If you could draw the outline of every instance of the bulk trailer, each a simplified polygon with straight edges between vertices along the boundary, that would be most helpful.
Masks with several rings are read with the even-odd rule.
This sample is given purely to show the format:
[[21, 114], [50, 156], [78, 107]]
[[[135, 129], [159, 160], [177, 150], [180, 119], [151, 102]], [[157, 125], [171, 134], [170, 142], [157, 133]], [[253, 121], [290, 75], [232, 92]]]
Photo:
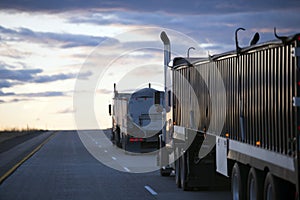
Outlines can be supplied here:
[[[224, 176], [231, 182], [233, 199], [299, 199], [299, 183], [300, 109], [300, 72], [300, 33], [287, 37], [279, 37], [275, 31], [276, 40], [257, 44], [255, 40], [250, 47], [240, 48], [238, 44], [236, 31], [236, 50], [204, 58], [189, 58], [175, 57], [170, 63], [170, 42], [165, 32], [161, 32], [161, 38], [165, 47], [165, 70], [166, 126], [160, 138], [161, 149], [159, 157], [162, 175], [169, 175], [171, 170], [175, 169], [177, 185], [185, 190], [197, 186], [216, 186]], [[256, 40], [260, 37], [256, 33]]]

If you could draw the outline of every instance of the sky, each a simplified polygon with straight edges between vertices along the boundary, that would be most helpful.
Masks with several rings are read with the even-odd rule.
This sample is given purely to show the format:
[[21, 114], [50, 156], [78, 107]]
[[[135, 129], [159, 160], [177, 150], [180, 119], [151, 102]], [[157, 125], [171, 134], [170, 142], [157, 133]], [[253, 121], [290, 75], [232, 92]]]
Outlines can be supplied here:
[[88, 1], [70, 0], [43, 0], [39, 1], [27, 0], [0, 0], [0, 129], [22, 128], [55, 129], [86, 129], [107, 128], [111, 126], [111, 119], [108, 114], [108, 104], [112, 103], [113, 83], [117, 83], [117, 89], [122, 92], [131, 92], [139, 88], [146, 87], [150, 81], [153, 87], [162, 91], [163, 75], [163, 65], [162, 44], [159, 38], [160, 32], [164, 30], [169, 34], [171, 40], [172, 56], [185, 56], [188, 47], [193, 46], [196, 50], [190, 52], [192, 57], [212, 55], [235, 49], [234, 31], [241, 26], [247, 30], [239, 33], [239, 42], [242, 47], [248, 46], [251, 39], [255, 32], [260, 32], [260, 42], [274, 39], [273, 30], [275, 26], [279, 35], [291, 35], [300, 32], [300, 0], [294, 0], [227, 0], [188, 0], [182, 1], [160, 0], [147, 1], [129, 0], [104, 1], [92, 0]]

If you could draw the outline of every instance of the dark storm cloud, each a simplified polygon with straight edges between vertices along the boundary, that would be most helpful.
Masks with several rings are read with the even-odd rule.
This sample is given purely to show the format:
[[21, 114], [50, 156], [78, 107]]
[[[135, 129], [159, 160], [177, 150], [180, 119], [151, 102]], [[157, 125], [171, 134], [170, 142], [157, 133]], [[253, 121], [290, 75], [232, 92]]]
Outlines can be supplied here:
[[[106, 37], [98, 37], [86, 35], [82, 35], [65, 33], [61, 33], [41, 32], [35, 32], [27, 28], [10, 29], [2, 26], [0, 26], [0, 33], [4, 35], [2, 38], [3, 41], [28, 41], [38, 43], [47, 44], [52, 46], [57, 45], [62, 48], [68, 48], [84, 46], [96, 46], [101, 42], [107, 40], [105, 39], [109, 39], [113, 40], [113, 39]], [[9, 35], [6, 38], [5, 35]], [[118, 42], [115, 39], [114, 42]]]
[[161, 11], [176, 14], [180, 13], [183, 14], [189, 14], [226, 13], [250, 11], [255, 11], [281, 9], [285, 9], [294, 8], [299, 5], [299, 0], [264, 0], [266, 1], [256, 0], [249, 1], [241, 0], [229, 0], [225, 1], [221, 0], [209, 0], [211, 1], [203, 0], [191, 0], [183, 1], [163, 0], [165, 1], [158, 0], [146, 1], [134, 0], [122, 1], [124, 0], [105, 1], [91, 0], [87, 1], [77, 0], [52, 0], [54, 1], [44, 0], [39, 1], [33, 0], [27, 0], [26, 2], [19, 0], [0, 0], [0, 8], [35, 12], [63, 12], [73, 10], [122, 10], [133, 11], [148, 12]]
[[[207, 46], [206, 50], [217, 52], [232, 50], [234, 47], [234, 31], [239, 27], [243, 27], [247, 29], [240, 38], [243, 45], [247, 46], [255, 32], [261, 32], [261, 41], [274, 40], [273, 28], [277, 27], [279, 34], [281, 31], [283, 35], [289, 35], [294, 34], [300, 31], [298, 24], [300, 17], [300, 6], [296, 2], [292, 3], [290, 1], [283, 5], [279, 2], [272, 2], [276, 5], [271, 5], [266, 9], [253, 9], [248, 5], [250, 9], [244, 12], [208, 13], [199, 12], [197, 15], [191, 13], [181, 14], [149, 13], [143, 13], [136, 11], [105, 11], [90, 13], [85, 13], [79, 16], [73, 16], [69, 18], [69, 23], [86, 23], [98, 25], [116, 24], [129, 25], [141, 25], [165, 27], [179, 31], [184, 33], [201, 43], [213, 43], [214, 45]], [[240, 5], [227, 2], [219, 4], [219, 7], [236, 7]], [[285, 9], [286, 6], [290, 9]], [[263, 4], [266, 2], [260, 2]], [[276, 6], [277, 4], [282, 6]], [[296, 5], [293, 7], [290, 5]], [[244, 3], [249, 4], [249, 2]], [[251, 6], [256, 7], [256, 5]], [[137, 45], [141, 44], [135, 43]]]

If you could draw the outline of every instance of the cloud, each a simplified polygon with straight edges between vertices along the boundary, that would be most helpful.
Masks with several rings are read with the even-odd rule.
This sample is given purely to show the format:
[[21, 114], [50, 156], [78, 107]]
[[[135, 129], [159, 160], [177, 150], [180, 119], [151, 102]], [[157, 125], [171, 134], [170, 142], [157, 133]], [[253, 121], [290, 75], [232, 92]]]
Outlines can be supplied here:
[[7, 101], [3, 100], [0, 100], [0, 103], [13, 103], [25, 101], [29, 101], [31, 99], [23, 98], [19, 98], [21, 99], [15, 98]]
[[112, 94], [113, 90], [103, 89], [98, 89], [96, 92], [100, 94]]
[[38, 69], [24, 69], [18, 70], [5, 68], [1, 68], [0, 71], [0, 79], [21, 81], [26, 82], [26, 81], [34, 79], [34, 76], [37, 74], [42, 72], [44, 70]]
[[55, 113], [61, 114], [65, 114], [74, 113], [77, 111], [72, 107], [68, 107], [70, 108], [66, 108], [58, 111]]
[[[256, 31], [261, 32], [261, 41], [274, 40], [273, 28], [276, 27], [286, 35], [294, 34], [300, 32], [298, 22], [300, 19], [300, 0], [298, 4], [294, 1], [285, 4], [282, 2], [271, 2], [267, 10], [259, 6], [263, 4], [267, 4], [265, 1], [261, 2], [244, 2], [244, 6], [241, 1], [215, 1], [217, 9], [228, 9], [228, 12], [204, 12], [192, 13], [179, 14], [181, 13], [171, 14], [160, 12], [156, 12], [142, 13], [137, 10], [102, 11], [73, 16], [69, 17], [69, 22], [78, 24], [83, 23], [102, 25], [118, 24], [132, 26], [156, 26], [170, 28], [184, 33], [194, 38], [200, 43], [207, 43], [206, 50], [212, 51], [218, 53], [234, 49], [234, 31], [239, 27], [243, 27], [248, 30], [242, 33], [241, 44], [249, 46], [249, 42]], [[210, 4], [208, 0], [202, 4]], [[138, 42], [134, 44], [141, 46]], [[270, 30], [263, 32], [260, 30]], [[210, 39], [210, 43], [206, 42]]]
[[282, 0], [267, 0], [263, 1], [259, 0], [246, 1], [242, 0], [229, 0], [225, 1], [221, 0], [214, 0], [206, 1], [192, 0], [180, 1], [166, 0], [162, 1], [158, 0], [148, 1], [133, 0], [127, 1], [120, 0], [110, 1], [98, 1], [94, 0], [90, 1], [74, 0], [71, 1], [67, 0], [39, 1], [31, 0], [27, 0], [26, 3], [18, 0], [0, 0], [0, 9], [6, 9], [36, 12], [47, 12], [51, 13], [56, 12], [64, 12], [72, 10], [94, 10], [107, 11], [107, 10], [122, 11], [157, 12], [158, 11], [175, 14], [181, 13], [182, 14], [197, 14], [201, 13], [205, 14], [210, 13], [218, 14], [223, 13], [241, 12], [248, 11], [265, 11], [266, 9], [271, 10], [299, 8], [299, 0], [288, 0], [290, 1]]
[[4, 80], [0, 80], [0, 88], [8, 88], [13, 86], [14, 84], [8, 81]]
[[66, 96], [66, 93], [65, 92], [55, 91], [40, 92], [34, 93], [19, 93], [17, 94], [13, 92], [7, 92], [7, 93], [0, 90], [0, 96], [15, 96], [32, 97], [53, 97], [62, 96]]
[[[48, 75], [42, 75], [43, 71], [42, 69], [15, 69], [15, 67], [9, 66], [2, 62], [0, 65], [0, 89], [3, 88], [8, 88], [18, 84], [33, 83], [46, 83], [65, 80], [72, 79], [73, 79], [77, 77], [77, 73], [63, 73]], [[78, 77], [80, 79], [86, 79], [93, 74], [91, 73], [93, 72], [88, 71], [84, 73], [81, 73]]]
[[22, 98], [15, 98], [6, 102], [9, 103], [13, 103], [25, 101], [29, 101], [32, 99]]
[[12, 96], [16, 94], [12, 92], [9, 92], [7, 93], [0, 90], [0, 96]]
[[55, 91], [47, 91], [49, 92], [45, 92], [29, 93], [24, 93], [18, 94], [18, 96], [31, 97], [54, 97], [61, 96], [65, 96], [67, 95], [63, 92]]
[[60, 80], [64, 80], [71, 79], [76, 77], [76, 74], [70, 73], [68, 74], [61, 74], [49, 75], [39, 76], [35, 77], [32, 81], [36, 83], [45, 83], [52, 82]]
[[3, 35], [7, 35], [7, 37], [2, 37], [3, 42], [4, 41], [26, 41], [44, 44], [51, 45], [51, 46], [55, 44], [61, 48], [69, 48], [85, 46], [92, 46], [92, 47], [96, 46], [100, 43], [108, 39], [110, 39], [117, 43], [118, 41], [108, 37], [102, 37], [86, 35], [75, 34], [65, 33], [41, 32], [35, 32], [27, 28], [10, 29], [2, 26], [0, 26], [0, 33]]

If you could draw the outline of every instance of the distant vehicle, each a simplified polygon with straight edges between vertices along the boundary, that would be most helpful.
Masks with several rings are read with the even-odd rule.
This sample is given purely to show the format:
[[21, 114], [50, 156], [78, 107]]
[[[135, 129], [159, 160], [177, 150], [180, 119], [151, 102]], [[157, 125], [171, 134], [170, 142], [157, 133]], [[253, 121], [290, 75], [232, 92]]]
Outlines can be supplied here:
[[119, 93], [116, 89], [116, 85], [114, 85], [114, 90], [113, 105], [109, 105], [109, 113], [112, 117], [112, 135], [111, 140], [117, 146], [129, 152], [148, 152], [158, 148], [158, 138], [161, 133], [163, 125], [163, 114], [164, 92], [159, 91], [151, 88], [149, 83], [149, 88], [144, 88], [132, 93]]
[[[159, 157], [162, 175], [169, 175], [171, 170], [175, 169], [177, 186], [181, 187], [186, 190], [194, 186], [213, 186], [217, 184], [221, 174], [225, 177], [230, 177], [233, 199], [299, 199], [300, 133], [300, 56], [300, 34], [287, 37], [280, 37], [275, 33], [277, 40], [256, 44], [259, 38], [257, 34], [249, 47], [243, 48], [238, 47], [236, 30], [236, 50], [204, 58], [188, 58], [176, 57], [170, 63], [170, 42], [165, 32], [160, 33], [165, 46], [165, 92], [166, 127], [160, 138], [161, 150]], [[208, 152], [207, 154], [201, 154], [200, 149]], [[220, 87], [220, 79], [224, 86]], [[169, 72], [171, 79], [167, 79]], [[223, 96], [222, 89], [226, 89]], [[221, 123], [221, 130], [217, 129]]]

